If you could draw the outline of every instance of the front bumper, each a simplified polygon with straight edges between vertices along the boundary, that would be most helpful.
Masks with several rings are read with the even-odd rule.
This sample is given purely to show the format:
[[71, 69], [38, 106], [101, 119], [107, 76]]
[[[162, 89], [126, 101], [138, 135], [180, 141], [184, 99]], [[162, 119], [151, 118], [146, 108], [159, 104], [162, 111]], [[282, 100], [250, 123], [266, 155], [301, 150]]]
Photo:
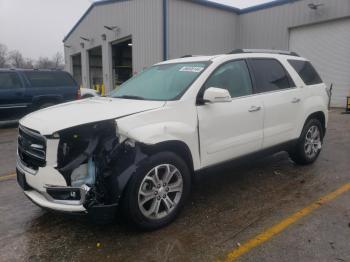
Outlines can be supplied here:
[[26, 190], [28, 191], [24, 191], [24, 193], [32, 202], [41, 207], [44, 208], [52, 210], [61, 212], [78, 213], [86, 213], [86, 209], [81, 205], [72, 205], [56, 203], [49, 200], [42, 194], [37, 191], [33, 190]]
[[[58, 175], [60, 174], [52, 174], [48, 168], [40, 168], [37, 170], [33, 170], [29, 168], [24, 165], [19, 157], [17, 157], [17, 163], [16, 167], [17, 173], [17, 181], [24, 191], [24, 194], [34, 203], [39, 206], [43, 208], [61, 212], [80, 213], [86, 213], [87, 211], [83, 204], [87, 190], [86, 188], [81, 188], [80, 193], [81, 196], [80, 200], [58, 200], [53, 198], [47, 191], [49, 189], [63, 189], [61, 188], [70, 189], [75, 189], [66, 186], [64, 180], [59, 180], [57, 186], [52, 186], [53, 183], [46, 179], [51, 176]], [[57, 181], [57, 176], [53, 181]]]

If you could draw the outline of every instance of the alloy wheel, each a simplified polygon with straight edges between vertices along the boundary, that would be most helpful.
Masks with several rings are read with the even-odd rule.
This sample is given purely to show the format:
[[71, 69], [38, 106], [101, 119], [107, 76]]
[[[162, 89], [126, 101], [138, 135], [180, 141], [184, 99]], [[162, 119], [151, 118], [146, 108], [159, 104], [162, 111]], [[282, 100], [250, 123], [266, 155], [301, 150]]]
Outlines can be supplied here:
[[175, 208], [178, 204], [181, 198], [183, 190], [183, 180], [182, 176], [180, 172], [174, 165], [168, 164], [162, 164], [155, 167], [149, 171], [142, 181], [138, 193], [138, 203], [140, 210], [143, 215], [149, 219], [161, 219], [165, 217], [171, 213]]
[[304, 146], [305, 155], [310, 159], [314, 158], [318, 154], [321, 149], [322, 145], [321, 137], [321, 133], [319, 129], [316, 125], [314, 125], [310, 127], [306, 134]]

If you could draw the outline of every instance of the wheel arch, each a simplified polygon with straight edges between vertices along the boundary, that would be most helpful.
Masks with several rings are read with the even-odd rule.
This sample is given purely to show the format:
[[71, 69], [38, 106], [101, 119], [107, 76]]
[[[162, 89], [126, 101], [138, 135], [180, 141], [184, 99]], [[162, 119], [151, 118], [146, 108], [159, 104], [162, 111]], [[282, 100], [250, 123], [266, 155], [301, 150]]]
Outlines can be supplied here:
[[[135, 157], [133, 160], [129, 159], [131, 166], [135, 167], [147, 158], [155, 154], [162, 152], [170, 152], [175, 154], [185, 161], [190, 173], [192, 179], [194, 179], [194, 166], [191, 152], [188, 146], [184, 142], [177, 140], [169, 140], [161, 142], [155, 144], [151, 144], [137, 143], [134, 151]], [[113, 198], [123, 198], [126, 189], [132, 178], [135, 173], [135, 168], [128, 168], [117, 176], [113, 176], [110, 182], [117, 189], [113, 194]]]
[[192, 174], [194, 173], [194, 167], [192, 154], [189, 147], [188, 146], [185, 142], [178, 140], [170, 140], [166, 141], [160, 142], [159, 143], [151, 145], [143, 145], [143, 148], [149, 155], [157, 153], [166, 151], [175, 153], [177, 155], [183, 159], [187, 165], [189, 169]]
[[302, 126], [305, 126], [307, 122], [311, 119], [315, 119], [319, 120], [322, 126], [323, 136], [325, 136], [326, 130], [326, 116], [324, 112], [322, 111], [317, 111], [310, 114], [309, 115], [304, 122], [304, 125]]

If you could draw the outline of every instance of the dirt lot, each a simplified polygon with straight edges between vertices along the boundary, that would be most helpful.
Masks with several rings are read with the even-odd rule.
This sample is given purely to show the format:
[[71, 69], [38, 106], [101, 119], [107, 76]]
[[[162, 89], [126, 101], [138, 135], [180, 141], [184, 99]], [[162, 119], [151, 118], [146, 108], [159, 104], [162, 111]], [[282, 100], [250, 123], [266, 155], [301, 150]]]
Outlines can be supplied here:
[[0, 130], [0, 261], [167, 261], [214, 261], [219, 260], [230, 261], [236, 258], [240, 261], [350, 261], [350, 150], [350, 115], [342, 115], [340, 111], [332, 110], [330, 117], [330, 122], [323, 150], [317, 162], [310, 166], [296, 166], [289, 159], [287, 154], [282, 153], [238, 167], [227, 167], [205, 173], [195, 186], [190, 200], [177, 220], [169, 226], [155, 232], [139, 232], [129, 226], [120, 218], [110, 225], [94, 225], [84, 217], [72, 217], [45, 211], [32, 204], [23, 194], [12, 175], [15, 169], [16, 128], [4, 128]]

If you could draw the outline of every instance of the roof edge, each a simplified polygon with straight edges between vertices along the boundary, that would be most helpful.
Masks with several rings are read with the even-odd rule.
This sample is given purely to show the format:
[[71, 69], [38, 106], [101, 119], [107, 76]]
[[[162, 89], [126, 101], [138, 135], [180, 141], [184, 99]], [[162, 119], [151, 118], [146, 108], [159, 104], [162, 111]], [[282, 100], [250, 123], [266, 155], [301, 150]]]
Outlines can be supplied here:
[[90, 12], [95, 6], [99, 6], [108, 4], [116, 2], [120, 2], [131, 1], [129, 0], [101, 0], [99, 1], [93, 2], [90, 6], [85, 12], [82, 16], [76, 23], [64, 38], [63, 41], [64, 42], [66, 41], [73, 32], [79, 25], [82, 21]]
[[238, 8], [232, 7], [227, 5], [214, 2], [207, 0], [191, 0], [191, 2], [193, 2], [197, 4], [206, 6], [211, 7], [228, 11], [234, 12], [238, 14], [239, 14], [241, 10]]
[[[222, 4], [210, 1], [211, 0], [191, 0], [191, 2], [205, 6], [211, 7], [232, 12], [238, 14], [238, 15], [243, 14], [245, 14], [265, 9], [282, 5], [296, 2], [301, 0], [276, 0], [269, 2], [250, 7], [242, 9], [240, 9]], [[101, 0], [99, 1], [93, 2], [87, 10], [63, 39], [63, 42], [65, 42], [79, 25], [95, 6], [99, 6], [117, 2], [122, 2], [131, 1], [129, 0]]]
[[261, 4], [246, 8], [240, 10], [239, 14], [244, 14], [253, 12], [257, 11], [274, 7], [290, 3], [293, 3], [298, 1], [300, 0], [275, 0], [273, 1]]
[[[63, 42], [65, 42], [73, 32], [90, 12], [95, 6], [105, 5], [108, 4], [118, 2], [131, 1], [129, 0], [102, 0], [94, 2], [93, 2], [90, 6], [72, 28], [65, 37], [64, 36]], [[240, 9], [233, 7], [228, 6], [223, 4], [212, 2], [208, 0], [190, 0], [193, 2], [202, 5], [206, 6], [220, 9], [229, 11], [234, 12], [238, 14], [240, 13]]]

